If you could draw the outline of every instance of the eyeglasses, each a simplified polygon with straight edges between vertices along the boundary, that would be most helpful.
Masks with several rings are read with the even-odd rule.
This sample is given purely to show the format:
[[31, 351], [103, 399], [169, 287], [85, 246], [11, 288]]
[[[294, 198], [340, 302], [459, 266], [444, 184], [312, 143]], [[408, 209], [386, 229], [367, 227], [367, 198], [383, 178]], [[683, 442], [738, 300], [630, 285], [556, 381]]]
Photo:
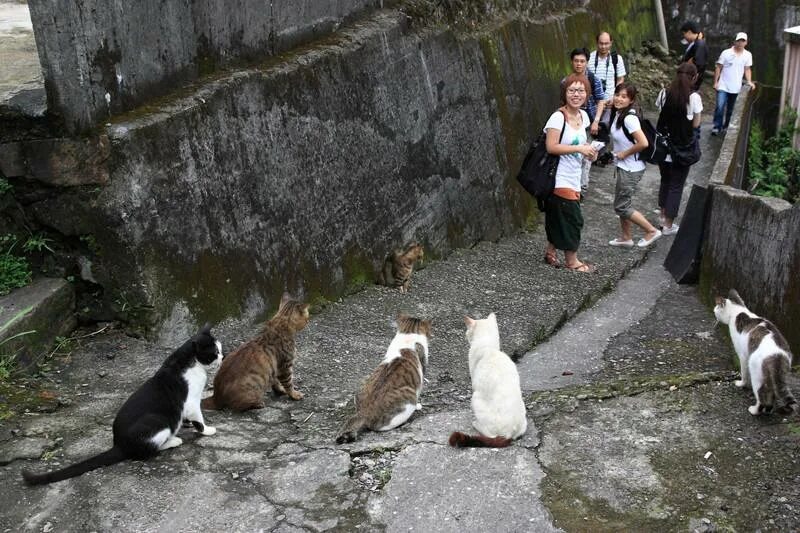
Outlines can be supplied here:
[[585, 89], [581, 88], [575, 89], [569, 88], [571, 89], [567, 89], [566, 92], [568, 94], [584, 94], [586, 93]]

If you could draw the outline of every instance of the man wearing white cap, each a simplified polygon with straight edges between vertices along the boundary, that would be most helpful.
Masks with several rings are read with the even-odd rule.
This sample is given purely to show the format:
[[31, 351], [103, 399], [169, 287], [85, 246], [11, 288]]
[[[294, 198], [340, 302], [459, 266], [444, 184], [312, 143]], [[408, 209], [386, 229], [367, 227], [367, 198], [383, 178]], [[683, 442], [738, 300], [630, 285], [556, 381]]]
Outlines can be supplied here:
[[714, 87], [717, 92], [716, 105], [714, 116], [714, 125], [710, 135], [716, 135], [728, 128], [736, 98], [741, 89], [743, 76], [752, 90], [755, 86], [752, 80], [751, 68], [752, 64], [752, 54], [744, 48], [748, 43], [747, 33], [739, 32], [732, 47], [723, 51], [716, 63], [714, 78]]

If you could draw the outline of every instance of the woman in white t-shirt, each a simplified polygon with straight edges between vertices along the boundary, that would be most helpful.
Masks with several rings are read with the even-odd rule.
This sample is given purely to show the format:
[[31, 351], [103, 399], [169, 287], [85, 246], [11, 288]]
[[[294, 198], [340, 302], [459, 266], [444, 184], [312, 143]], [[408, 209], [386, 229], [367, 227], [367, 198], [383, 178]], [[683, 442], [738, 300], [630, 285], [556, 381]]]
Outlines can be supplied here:
[[577, 256], [583, 224], [583, 220], [580, 202], [582, 165], [584, 158], [595, 160], [598, 152], [588, 143], [586, 130], [590, 125], [590, 120], [586, 112], [581, 109], [591, 89], [588, 79], [583, 75], [571, 74], [561, 83], [562, 99], [566, 104], [550, 116], [545, 126], [547, 153], [560, 156], [555, 179], [555, 188], [545, 202], [545, 228], [548, 241], [545, 253], [545, 262], [555, 267], [560, 266], [556, 250], [564, 250], [565, 267], [577, 272], [594, 272], [595, 266], [580, 261]]
[[[657, 127], [658, 131], [668, 135], [672, 144], [678, 147], [688, 147], [697, 142], [695, 129], [700, 127], [702, 107], [701, 96], [691, 89], [698, 75], [696, 67], [690, 63], [683, 63], [678, 68], [676, 76], [668, 89], [661, 91], [656, 102], [657, 107], [661, 110]], [[680, 227], [674, 221], [678, 214], [682, 193], [690, 167], [673, 161], [670, 155], [659, 165], [661, 179], [659, 191], [659, 206], [661, 214], [663, 235], [675, 235]]]
[[645, 171], [645, 163], [638, 159], [637, 154], [648, 147], [648, 142], [642, 130], [640, 121], [635, 111], [637, 90], [632, 84], [623, 82], [616, 86], [612, 103], [613, 107], [610, 134], [614, 146], [615, 174], [616, 182], [614, 204], [614, 211], [619, 216], [621, 232], [619, 237], [608, 242], [612, 246], [628, 248], [634, 246], [631, 230], [634, 223], [645, 232], [644, 237], [638, 241], [637, 246], [643, 248], [649, 246], [661, 237], [662, 233], [656, 228], [638, 211], [632, 208], [632, 198]]

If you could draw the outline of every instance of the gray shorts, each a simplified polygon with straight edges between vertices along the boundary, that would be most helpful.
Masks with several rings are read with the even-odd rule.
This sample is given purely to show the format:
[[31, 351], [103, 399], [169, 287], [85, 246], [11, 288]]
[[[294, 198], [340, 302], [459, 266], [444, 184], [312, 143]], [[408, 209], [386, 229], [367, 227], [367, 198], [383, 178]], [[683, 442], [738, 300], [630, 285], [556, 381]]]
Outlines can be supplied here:
[[628, 220], [635, 211], [632, 207], [632, 198], [644, 173], [644, 170], [632, 172], [616, 167], [615, 171], [616, 185], [615, 189], [614, 208], [615, 213], [620, 217]]

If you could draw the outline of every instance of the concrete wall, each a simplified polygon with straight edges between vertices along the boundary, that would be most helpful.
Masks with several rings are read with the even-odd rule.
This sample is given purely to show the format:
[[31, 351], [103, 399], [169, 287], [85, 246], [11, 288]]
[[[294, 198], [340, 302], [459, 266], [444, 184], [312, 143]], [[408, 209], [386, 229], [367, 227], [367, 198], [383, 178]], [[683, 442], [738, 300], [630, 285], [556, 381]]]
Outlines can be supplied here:
[[710, 71], [722, 50], [731, 46], [736, 33], [743, 31], [747, 32], [750, 38], [749, 50], [753, 53], [754, 59], [753, 71], [755, 80], [771, 85], [780, 85], [781, 81], [784, 43], [782, 33], [785, 28], [800, 24], [800, 3], [796, 0], [781, 0], [765, 2], [764, 0], [662, 0], [671, 49], [683, 51], [685, 47], [680, 44], [681, 35], [678, 28], [687, 20], [697, 21], [705, 32], [710, 54]]
[[471, 35], [440, 29], [419, 31], [408, 27], [406, 17], [394, 11], [382, 12], [326, 38], [323, 44], [301, 48], [260, 67], [240, 70], [131, 113], [115, 117], [104, 131], [109, 140], [108, 181], [99, 187], [83, 187], [29, 206], [39, 222], [67, 235], [81, 236], [92, 252], [83, 262], [86, 277], [102, 285], [108, 304], [135, 321], [150, 319], [158, 332], [180, 336], [201, 321], [254, 316], [274, 306], [284, 288], [312, 300], [333, 299], [363, 283], [372, 283], [386, 252], [414, 238], [424, 243], [428, 257], [444, 257], [453, 249], [496, 238], [534, 221], [535, 207], [513, 178], [529, 143], [558, 104], [558, 81], [568, 70], [567, 49], [590, 41], [600, 28], [609, 28], [633, 43], [657, 36], [650, 0], [598, 4], [603, 9], [579, 11], [536, 25], [519, 21]]
[[133, 2], [90, 0], [29, 0], [29, 6], [44, 76], [50, 110], [62, 116], [68, 131], [80, 132], [90, 128], [110, 115], [131, 109], [216, 69], [239, 61], [251, 61], [281, 52], [330, 32], [343, 22], [369, 9], [383, 6], [384, 0], [228, 0], [139, 0]]
[[743, 97], [737, 100], [731, 123], [709, 182], [711, 193], [710, 211], [707, 216], [706, 229], [701, 268], [701, 290], [711, 303], [715, 296], [726, 295], [729, 289], [735, 288], [752, 311], [768, 318], [780, 328], [796, 354], [800, 353], [800, 291], [800, 204], [794, 206], [783, 200], [752, 195], [730, 185], [740, 186], [735, 166], [747, 149], [746, 144], [738, 141], [747, 133], [740, 122], [750, 95], [747, 91]]

